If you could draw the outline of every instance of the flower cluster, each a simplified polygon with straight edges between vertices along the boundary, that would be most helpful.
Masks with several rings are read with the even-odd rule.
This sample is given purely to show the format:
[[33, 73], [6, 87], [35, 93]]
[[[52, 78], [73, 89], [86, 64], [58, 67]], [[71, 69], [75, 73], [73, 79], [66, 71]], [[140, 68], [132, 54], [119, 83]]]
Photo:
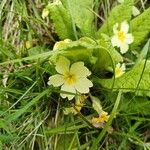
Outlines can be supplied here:
[[[119, 24], [117, 23], [113, 26], [113, 30], [114, 34], [111, 39], [111, 44], [112, 42], [113, 47], [117, 47], [120, 48], [120, 52], [121, 54], [125, 54], [128, 50], [129, 48], [129, 44], [131, 44], [134, 40], [134, 38], [132, 34], [127, 32], [129, 31], [129, 26], [127, 22], [125, 21], [123, 21], [119, 27]], [[117, 78], [121, 76], [125, 73], [125, 69], [126, 69], [124, 62], [123, 64], [118, 63], [117, 65], [116, 63], [115, 72], [115, 78]]]
[[[91, 75], [91, 73], [88, 68], [87, 69], [84, 65], [84, 62], [80, 61], [81, 62], [76, 62], [71, 65], [69, 60], [63, 56], [60, 56], [57, 62], [56, 61], [56, 66], [55, 68], [58, 73], [49, 77], [49, 79], [48, 84], [57, 87], [61, 86], [61, 92], [60, 96], [63, 98], [67, 98], [70, 100], [71, 100], [78, 94], [82, 94], [89, 93], [89, 88], [93, 86], [93, 84], [87, 77]], [[132, 43], [134, 39], [131, 33], [128, 33], [129, 29], [129, 26], [127, 22], [125, 21], [123, 21], [120, 25], [117, 23], [113, 26], [113, 30], [114, 34], [111, 39], [111, 44], [112, 42], [113, 47], [117, 47], [120, 48], [120, 52], [123, 54], [127, 52], [129, 48], [129, 44], [131, 44]], [[117, 63], [115, 69], [115, 78], [117, 78], [121, 76], [125, 73], [125, 69], [126, 69], [124, 62], [123, 64]], [[56, 50], [66, 46], [67, 45], [72, 41], [70, 39], [66, 39], [66, 40], [58, 42], [55, 43], [53, 50]]]

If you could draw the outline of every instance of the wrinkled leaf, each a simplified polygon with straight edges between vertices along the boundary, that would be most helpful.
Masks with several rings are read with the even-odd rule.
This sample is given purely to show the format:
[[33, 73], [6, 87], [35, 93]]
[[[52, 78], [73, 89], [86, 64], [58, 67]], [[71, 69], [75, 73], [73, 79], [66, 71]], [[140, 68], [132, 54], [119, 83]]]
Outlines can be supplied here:
[[72, 17], [72, 20], [75, 25], [80, 29], [82, 36], [93, 36], [94, 34], [95, 29], [94, 24], [94, 13], [92, 12], [94, 3], [94, 0], [81, 0], [83, 1], [79, 0], [61, 0], [63, 4]]
[[116, 51], [112, 46], [110, 42], [110, 39], [101, 39], [97, 41], [99, 42], [98, 43], [100, 47], [101, 48], [97, 49], [98, 50], [94, 52], [95, 56], [99, 57], [98, 58], [98, 59], [94, 67], [94, 68], [97, 73], [99, 72], [100, 74], [100, 71], [108, 70], [109, 67], [113, 68], [113, 65], [119, 63], [119, 62], [123, 62], [123, 59], [119, 52]]
[[[97, 79], [95, 80], [96, 82], [101, 84], [104, 87], [108, 89], [111, 89], [113, 85], [113, 90], [116, 91], [122, 89], [123, 92], [135, 92], [136, 90], [136, 94], [141, 95], [145, 95], [150, 96], [150, 79], [149, 81], [150, 75], [150, 60], [147, 61], [146, 66], [145, 65], [145, 59], [137, 64], [129, 71], [123, 75], [119, 78], [115, 79], [115, 82], [114, 79]], [[144, 68], [144, 73], [143, 71]]]
[[55, 53], [51, 58], [50, 56], [50, 61], [54, 63], [56, 63], [57, 60], [60, 55], [62, 55], [66, 57], [72, 61], [74, 62], [79, 61], [83, 61], [88, 64], [91, 63], [91, 64], [95, 63], [96, 59], [97, 58], [93, 57], [93, 51], [96, 51], [94, 50], [99, 48], [99, 47], [96, 42], [89, 38], [85, 37], [82, 38], [77, 41], [75, 41], [69, 42], [69, 43], [62, 46], [62, 48], [60, 48], [54, 51]]
[[68, 38], [73, 40], [74, 39], [75, 39], [74, 35], [74, 31], [73, 30], [71, 17], [69, 13], [67, 11], [63, 6], [61, 3], [52, 3], [48, 5], [47, 8], [48, 9], [49, 9], [50, 14], [50, 18], [51, 18], [54, 24], [55, 30], [61, 39], [65, 39]]
[[148, 40], [148, 41], [145, 45], [140, 54], [138, 57], [137, 62], [139, 62], [146, 58], [147, 54], [149, 56], [150, 51], [149, 53], [150, 49], [150, 40]]
[[134, 37], [134, 41], [132, 45], [131, 44], [131, 49], [140, 49], [140, 45], [145, 42], [146, 42], [146, 39], [147, 41], [149, 34], [150, 36], [150, 8], [149, 8], [146, 10], [140, 15], [131, 21], [130, 25], [131, 27], [131, 32], [132, 32]]

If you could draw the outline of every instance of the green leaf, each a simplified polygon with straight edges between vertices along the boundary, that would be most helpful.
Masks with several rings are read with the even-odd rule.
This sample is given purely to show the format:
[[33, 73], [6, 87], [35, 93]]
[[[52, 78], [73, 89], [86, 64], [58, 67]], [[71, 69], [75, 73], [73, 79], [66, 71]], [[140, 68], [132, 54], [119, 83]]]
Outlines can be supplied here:
[[123, 62], [123, 59], [119, 52], [118, 52], [113, 48], [111, 43], [109, 37], [105, 37], [103, 36], [107, 36], [106, 35], [102, 35], [103, 37], [103, 38], [102, 37], [99, 41], [98, 39], [98, 43], [100, 47], [101, 48], [97, 49], [98, 50], [94, 52], [95, 56], [99, 57], [98, 58], [98, 59], [94, 67], [94, 69], [97, 73], [101, 71], [107, 70], [109, 70], [107, 69], [111, 67], [112, 69], [113, 64], [116, 64], [120, 62]]
[[15, 59], [7, 61], [0, 63], [0, 65], [4, 65], [16, 63], [24, 61], [31, 61], [39, 59], [44, 59], [48, 57], [53, 55], [55, 52], [53, 51], [48, 51], [50, 52], [45, 52], [40, 54], [34, 55], [31, 56], [18, 59]]
[[66, 150], [71, 150], [77, 147], [77, 143], [76, 134], [75, 133], [73, 134], [66, 134], [68, 135], [64, 134], [60, 135], [59, 138], [58, 143], [56, 147], [57, 150], [68, 149]]
[[102, 110], [103, 111], [100, 100], [96, 97], [91, 95], [90, 96], [90, 97], [92, 101], [92, 106], [97, 113], [100, 114], [101, 114]]
[[[149, 110], [150, 106], [150, 100], [149, 102], [148, 98], [144, 97], [137, 97], [137, 96], [135, 97], [132, 95], [133, 96], [125, 95], [125, 99], [123, 100], [121, 105], [119, 106], [121, 106], [120, 110], [128, 114], [136, 114], [149, 115], [150, 113], [150, 108]], [[132, 102], [131, 100], [132, 98]]]
[[31, 48], [28, 50], [29, 57], [30, 56], [32, 56], [44, 53], [44, 52], [48, 52], [49, 51], [46, 47], [42, 46], [36, 46]]
[[51, 91], [48, 89], [46, 90], [41, 93], [40, 93], [26, 105], [22, 108], [17, 110], [15, 113], [11, 114], [8, 116], [6, 116], [5, 120], [7, 120], [7, 123], [11, 123], [10, 122], [15, 120], [19, 117], [24, 113], [26, 113], [26, 112], [29, 108], [37, 103], [41, 98], [47, 94], [49, 94], [47, 93]]
[[94, 0], [62, 0], [62, 2], [70, 14], [72, 18], [72, 20], [79, 29], [81, 30], [82, 36], [93, 36], [94, 34], [95, 29], [94, 26], [94, 14], [92, 10], [93, 10], [93, 8]]
[[77, 130], [87, 127], [87, 125], [85, 124], [81, 124], [77, 125], [79, 124], [74, 124], [74, 122], [72, 123], [66, 124], [62, 126], [63, 125], [61, 125], [56, 128], [52, 128], [49, 130], [45, 131], [46, 135], [50, 135], [61, 134], [67, 133], [66, 134], [70, 133], [68, 134], [73, 133]]
[[12, 131], [14, 129], [12, 128], [11, 127], [12, 126], [7, 126], [6, 121], [1, 119], [0, 122], [0, 128], [6, 131], [7, 131], [7, 133], [11, 135], [10, 130], [9, 132], [10, 128], [11, 128]]
[[2, 149], [3, 145], [1, 141], [0, 142], [0, 150], [4, 149], [3, 148]]
[[137, 64], [129, 71], [123, 75], [119, 78], [115, 79], [115, 82], [114, 79], [95, 79], [96, 82], [101, 84], [104, 87], [108, 89], [111, 89], [113, 84], [114, 84], [113, 89], [114, 91], [118, 91], [118, 90], [122, 89], [123, 92], [136, 92], [137, 95], [145, 95], [150, 96], [150, 79], [149, 81], [150, 73], [150, 60], [147, 60], [146, 65], [145, 64], [145, 59]]
[[[8, 56], [7, 57], [12, 59], [15, 58], [15, 54], [12, 50], [11, 52], [12, 48], [14, 51], [14, 48], [10, 45], [5, 42], [4, 43], [1, 39], [0, 41], [0, 55], [3, 54], [4, 56]], [[0, 61], [2, 61], [1, 59]]]
[[89, 38], [85, 37], [82, 38], [77, 41], [73, 41], [62, 45], [63, 46], [56, 50], [54, 50], [55, 54], [51, 57], [50, 56], [50, 61], [53, 61], [51, 62], [56, 63], [57, 59], [60, 55], [62, 55], [66, 57], [72, 61], [73, 62], [79, 61], [83, 61], [88, 64], [91, 63], [91, 64], [95, 63], [96, 59], [97, 58], [93, 57], [93, 51], [99, 48], [99, 47], [96, 42]]
[[1, 133], [0, 137], [0, 141], [3, 143], [9, 143], [18, 137], [15, 137], [17, 136], [7, 134], [3, 134], [3, 136]]
[[113, 27], [114, 24], [123, 22], [125, 20], [129, 21], [131, 19], [132, 13], [133, 0], [125, 0], [125, 2], [113, 8], [108, 17], [102, 26], [98, 31], [97, 34], [97, 38], [100, 38], [101, 37], [101, 33], [104, 33], [109, 35], [110, 36], [112, 35]]
[[114, 62], [112, 57], [109, 51], [106, 49], [102, 47], [101, 47], [94, 52], [94, 56], [97, 56], [97, 60], [93, 68], [93, 69], [96, 74], [100, 74], [102, 72], [106, 70], [108, 70], [109, 67], [113, 66]]
[[66, 57], [72, 61], [73, 62], [80, 61], [84, 61], [86, 65], [87, 64], [92, 64], [93, 72], [98, 73], [100, 76], [100, 72], [104, 72], [103, 71], [108, 69], [108, 68], [113, 66], [113, 62], [114, 63], [122, 62], [123, 61], [122, 57], [112, 46], [110, 42], [111, 41], [106, 41], [102, 39], [98, 41], [95, 41], [90, 38], [86, 37], [83, 37], [76, 41], [71, 41], [67, 43], [67, 42], [60, 41], [60, 45], [58, 42], [57, 45], [57, 49], [53, 50], [55, 53], [51, 58], [50, 56], [50, 61], [54, 63], [55, 64], [59, 56], [62, 55]]
[[133, 49], [133, 50], [138, 48], [139, 49], [140, 49], [140, 45], [145, 42], [146, 42], [150, 33], [150, 8], [149, 8], [146, 10], [140, 15], [131, 21], [131, 27], [132, 33], [134, 37], [134, 41], [132, 45], [131, 44], [131, 49]]
[[68, 38], [73, 40], [74, 38], [75, 40], [74, 31], [72, 26], [72, 22], [71, 17], [69, 13], [67, 11], [63, 6], [61, 3], [52, 3], [48, 5], [47, 8], [48, 9], [50, 13], [50, 17], [52, 20], [54, 24], [55, 29], [57, 33], [61, 39], [66, 39]]
[[148, 54], [148, 52], [150, 48], [150, 40], [148, 40], [148, 41], [145, 45], [140, 54], [138, 57], [137, 62], [136, 60], [137, 63], [141, 61], [146, 58], [146, 57]]

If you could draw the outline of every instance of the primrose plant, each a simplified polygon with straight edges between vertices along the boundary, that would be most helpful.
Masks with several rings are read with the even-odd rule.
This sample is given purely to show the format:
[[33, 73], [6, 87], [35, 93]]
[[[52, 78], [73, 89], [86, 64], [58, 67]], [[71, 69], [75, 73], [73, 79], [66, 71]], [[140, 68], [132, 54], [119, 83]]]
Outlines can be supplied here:
[[[44, 9], [42, 14], [42, 18], [50, 17], [50, 19], [53, 23], [55, 31], [61, 40], [56, 42], [53, 48], [54, 54], [50, 57], [50, 61], [55, 67], [57, 73], [50, 76], [48, 81], [48, 85], [56, 87], [61, 87], [60, 97], [67, 100], [70, 100], [74, 106], [65, 107], [64, 114], [74, 113], [74, 115], [79, 113], [86, 104], [88, 100], [91, 104], [92, 108], [97, 112], [98, 116], [90, 119], [91, 124], [96, 127], [104, 127], [105, 123], [109, 120], [109, 116], [107, 112], [103, 110], [101, 103], [101, 97], [93, 90], [98, 86], [116, 92], [123, 88], [122, 93], [131, 92], [135, 91], [131, 89], [137, 89], [137, 87], [145, 90], [150, 88], [149, 84], [143, 84], [150, 81], [145, 77], [150, 74], [148, 70], [150, 63], [145, 67], [145, 74], [141, 80], [141, 84], [138, 84], [140, 74], [136, 72], [141, 72], [140, 68], [144, 66], [144, 61], [146, 56], [145, 51], [147, 52], [149, 40], [141, 53], [140, 50], [142, 45], [148, 38], [150, 31], [150, 8], [140, 13], [133, 15], [134, 1], [130, 0], [118, 1], [119, 2], [111, 11], [109, 15], [98, 30], [96, 24], [99, 21], [95, 14], [99, 12], [92, 13], [97, 10], [93, 10], [94, 0], [88, 1], [82, 1], [78, 0], [66, 1], [62, 0], [53, 3], [49, 3]], [[134, 55], [133, 59], [128, 57], [128, 53]], [[77, 2], [82, 5], [82, 10], [77, 4]], [[107, 77], [106, 73], [108, 73], [112, 75]], [[127, 79], [129, 83], [125, 83]], [[144, 93], [140, 92], [140, 96]], [[96, 96], [92, 96], [93, 93]]]

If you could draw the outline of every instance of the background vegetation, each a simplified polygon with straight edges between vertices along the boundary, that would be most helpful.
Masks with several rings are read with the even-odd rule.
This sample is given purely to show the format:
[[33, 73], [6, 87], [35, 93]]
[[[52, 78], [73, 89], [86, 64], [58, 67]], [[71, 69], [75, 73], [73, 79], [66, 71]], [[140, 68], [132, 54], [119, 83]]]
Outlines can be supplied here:
[[[148, 40], [150, 33], [150, 2], [145, 0], [135, 0], [134, 5], [140, 10], [141, 14], [145, 12], [139, 23], [136, 19], [130, 22], [133, 34], [137, 37], [131, 48], [133, 51], [124, 56], [129, 65], [128, 69], [138, 60], [141, 66], [134, 67], [134, 69], [121, 79], [117, 79], [117, 84], [111, 90], [112, 80], [104, 80], [112, 74], [103, 73], [101, 69], [101, 76], [104, 79], [95, 79], [95, 85], [91, 91], [92, 95], [97, 96], [101, 101], [104, 110], [111, 114], [111, 118], [104, 129], [98, 129], [90, 126], [89, 118], [95, 114], [89, 100], [86, 105], [79, 114], [75, 116], [72, 114], [66, 116], [62, 113], [65, 106], [71, 106], [71, 103], [59, 97], [60, 91], [48, 86], [47, 84], [49, 76], [55, 72], [54, 67], [49, 64], [49, 56], [53, 55], [53, 45], [58, 41], [68, 38], [75, 40], [85, 36], [95, 39], [99, 39], [102, 32], [112, 35], [109, 31], [113, 24], [122, 20], [132, 18], [130, 12], [133, 1], [127, 0], [123, 5], [114, 0], [93, 0], [89, 1], [93, 7], [87, 13], [87, 8], [80, 8], [84, 4], [84, 0], [77, 5], [71, 5], [65, 9], [70, 10], [71, 17], [63, 8], [48, 8], [50, 12], [49, 17], [42, 19], [42, 11], [50, 1], [46, 0], [38, 0], [34, 1], [30, 0], [1, 0], [0, 5], [0, 149], [9, 150], [65, 150], [101, 149], [112, 150], [128, 150], [132, 149], [143, 150], [150, 150], [150, 103], [149, 94], [150, 86], [149, 81], [150, 77], [149, 46]], [[143, 78], [143, 67], [147, 62], [146, 71]], [[138, 91], [137, 81], [142, 80], [142, 83], [138, 82], [142, 91]], [[125, 88], [127, 90], [123, 94], [116, 89], [121, 89]], [[132, 76], [127, 81], [126, 76]], [[107, 19], [109, 26], [104, 23]], [[145, 83], [141, 78], [147, 79]], [[71, 19], [71, 22], [63, 22]], [[66, 1], [62, 0], [64, 6]], [[114, 14], [109, 18], [109, 14]], [[121, 82], [126, 83], [124, 86]], [[98, 74], [96, 70], [95, 76]], [[78, 9], [78, 14], [75, 13]], [[138, 79], [133, 81], [134, 78]]]

